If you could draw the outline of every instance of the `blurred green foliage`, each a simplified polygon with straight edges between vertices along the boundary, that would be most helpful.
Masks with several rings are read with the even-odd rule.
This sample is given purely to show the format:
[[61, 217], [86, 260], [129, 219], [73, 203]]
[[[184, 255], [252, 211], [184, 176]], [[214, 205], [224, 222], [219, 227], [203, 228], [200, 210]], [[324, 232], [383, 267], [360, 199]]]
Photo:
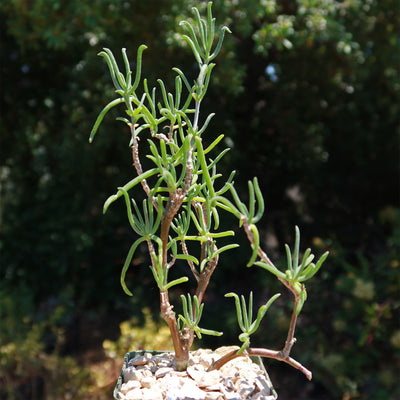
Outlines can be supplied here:
[[[291, 227], [299, 223], [305, 243], [313, 239], [333, 255], [321, 275], [309, 289], [309, 298], [298, 331], [300, 360], [311, 365], [320, 391], [335, 398], [385, 399], [396, 393], [394, 378], [399, 370], [399, 208], [400, 62], [400, 3], [395, 0], [370, 0], [356, 1], [310, 0], [284, 1], [266, 0], [216, 1], [213, 8], [217, 20], [230, 26], [234, 33], [227, 38], [211, 87], [212, 110], [218, 112], [209, 128], [225, 134], [232, 151], [226, 156], [226, 171], [239, 164], [238, 184], [245, 187], [247, 180], [257, 175], [267, 202], [264, 234], [273, 255], [276, 245], [291, 241]], [[179, 64], [185, 72], [196, 74], [187, 48], [173, 32], [179, 20], [189, 17], [192, 4], [205, 7], [206, 3], [186, 0], [132, 1], [96, 1], [4, 0], [0, 5], [1, 122], [0, 198], [1, 314], [13, 335], [1, 328], [2, 353], [9, 344], [24, 356], [13, 353], [12, 360], [40, 359], [39, 354], [52, 355], [42, 334], [53, 327], [62, 328], [68, 319], [94, 311], [100, 318], [110, 308], [126, 317], [151, 287], [147, 269], [138, 267], [147, 261], [138, 256], [134, 270], [136, 298], [128, 301], [121, 292], [118, 280], [123, 261], [117, 257], [126, 252], [131, 242], [123, 212], [114, 211], [101, 218], [102, 201], [133, 173], [119, 168], [130, 161], [123, 140], [100, 134], [95, 149], [88, 145], [88, 135], [101, 105], [112, 99], [106, 66], [95, 56], [104, 46], [117, 51], [124, 46], [132, 57], [140, 43], [151, 45], [142, 63], [151, 76], [169, 79], [171, 66]], [[254, 272], [254, 282], [241, 280], [241, 264], [246, 264], [248, 247], [244, 243], [221, 268], [229, 269], [234, 289], [261, 284], [273, 293], [273, 283], [260, 280]], [[215, 301], [225, 290], [217, 276], [210, 293], [216, 319], [226, 303]], [[50, 318], [49, 299], [65, 311], [60, 322]], [[2, 374], [18, 372], [17, 365], [2, 355]], [[275, 320], [267, 319], [276, 331], [288, 329], [277, 310]], [[102, 130], [120, 131], [120, 124], [108, 116]], [[30, 364], [32, 377], [50, 361]], [[314, 343], [306, 344], [311, 334], [316, 336]], [[229, 341], [229, 335], [217, 340]]]
[[62, 325], [65, 321], [66, 311], [63, 306], [47, 303], [48, 310], [42, 309], [35, 311], [32, 296], [32, 290], [23, 285], [19, 287], [9, 289], [2, 287], [0, 291], [0, 353], [0, 398], [16, 400], [29, 398], [35, 400], [43, 398], [54, 399], [70, 398], [79, 399], [85, 398], [88, 388], [92, 383], [88, 370], [79, 365], [73, 357], [62, 355], [62, 350], [65, 340], [65, 331]]
[[156, 349], [160, 351], [171, 351], [173, 347], [169, 329], [167, 325], [161, 320], [155, 321], [151, 311], [149, 308], [144, 308], [142, 311], [144, 319], [143, 323], [140, 323], [139, 318], [135, 317], [120, 323], [120, 335], [116, 342], [108, 339], [104, 340], [103, 345], [106, 356], [112, 359], [121, 360], [121, 356], [129, 352], [133, 349], [138, 350]]

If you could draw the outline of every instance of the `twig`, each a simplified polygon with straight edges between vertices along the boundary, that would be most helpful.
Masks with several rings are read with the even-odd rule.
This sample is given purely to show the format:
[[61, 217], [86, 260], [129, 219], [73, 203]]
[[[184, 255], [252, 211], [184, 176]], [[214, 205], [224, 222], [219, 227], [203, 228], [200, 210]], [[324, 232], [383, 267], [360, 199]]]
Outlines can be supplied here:
[[237, 354], [237, 350], [233, 350], [214, 362], [210, 367], [208, 371], [219, 369], [228, 362], [238, 357], [243, 356], [257, 356], [275, 359], [286, 363], [301, 371], [310, 381], [312, 378], [312, 373], [300, 363], [296, 360], [288, 356], [283, 356], [281, 351], [279, 351], [261, 348], [248, 348], [246, 351], [240, 354]]
[[258, 356], [276, 359], [276, 360], [284, 362], [290, 365], [299, 370], [306, 376], [308, 380], [312, 380], [312, 372], [306, 368], [300, 363], [296, 360], [288, 356], [282, 356], [282, 352], [278, 351], [260, 348], [247, 348], [247, 352], [249, 356]]
[[[133, 125], [134, 124], [129, 124], [130, 130], [131, 128], [132, 143], [131, 147], [132, 151], [132, 154], [133, 164], [135, 168], [138, 175], [139, 177], [143, 172], [143, 171], [139, 156], [139, 150], [138, 145], [139, 139], [135, 134], [135, 129], [137, 126], [137, 124]], [[148, 184], [146, 179], [142, 179], [141, 182], [143, 189], [148, 197], [150, 197], [150, 188]], [[156, 199], [152, 196], [151, 200], [155, 210], [158, 210], [158, 205]]]
[[[292, 284], [292, 283], [278, 276], [277, 279], [290, 290], [294, 297], [294, 304], [286, 341], [284, 348], [280, 351], [276, 351], [264, 349], [247, 349], [248, 353], [256, 350], [264, 354], [253, 354], [272, 358], [289, 363], [291, 365], [300, 370], [311, 380], [312, 375], [310, 371], [308, 370], [295, 360], [289, 357], [292, 348], [296, 341], [296, 338], [294, 337], [297, 320], [297, 307], [300, 300], [300, 296]], [[247, 221], [247, 218], [243, 215], [242, 220], [246, 234], [251, 245], [254, 246], [254, 235]], [[276, 268], [275, 266], [266, 253], [262, 249], [259, 245], [257, 252], [260, 258], [271, 267]]]
[[[192, 261], [188, 259], [187, 261], [190, 268], [197, 282], [199, 282], [200, 276], [194, 265]], [[181, 241], [181, 245], [183, 253], [183, 254], [188, 255], [189, 255], [189, 253], [185, 242], [183, 241]]]
[[[253, 232], [252, 232], [245, 216], [242, 216], [241, 220], [246, 233], [248, 239], [251, 245], [254, 246], [254, 237]], [[258, 250], [259, 251], [257, 251], [260, 258], [266, 262], [269, 265], [275, 268], [277, 268], [275, 266], [268, 256], [262, 249], [259, 245]]]
[[[199, 304], [201, 304], [205, 292], [208, 286], [211, 277], [218, 263], [219, 257], [218, 255], [214, 257], [214, 258], [207, 262], [207, 264], [203, 271], [200, 274], [200, 278], [198, 282], [197, 290], [196, 291], [196, 295], [199, 301]], [[214, 244], [214, 250], [217, 250], [217, 248]]]
[[300, 296], [291, 284], [282, 278], [278, 278], [292, 293], [294, 297], [294, 304], [290, 323], [288, 331], [287, 337], [284, 348], [281, 352], [283, 357], [288, 357], [293, 346], [297, 339], [294, 337], [297, 320], [297, 307], [300, 300]]

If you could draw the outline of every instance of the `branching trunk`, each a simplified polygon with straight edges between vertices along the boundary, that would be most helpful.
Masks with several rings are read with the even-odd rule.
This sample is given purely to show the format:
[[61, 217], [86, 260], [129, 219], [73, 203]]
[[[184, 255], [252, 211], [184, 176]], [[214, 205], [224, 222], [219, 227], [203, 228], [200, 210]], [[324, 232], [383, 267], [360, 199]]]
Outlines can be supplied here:
[[235, 358], [246, 355], [251, 356], [257, 356], [275, 359], [286, 363], [299, 370], [310, 380], [312, 379], [312, 373], [300, 363], [296, 360], [288, 356], [283, 356], [281, 351], [272, 350], [263, 348], [249, 348], [241, 354], [237, 354], [237, 350], [234, 350], [228, 353], [216, 361], [214, 363], [209, 369], [209, 371], [221, 368], [224, 365]]

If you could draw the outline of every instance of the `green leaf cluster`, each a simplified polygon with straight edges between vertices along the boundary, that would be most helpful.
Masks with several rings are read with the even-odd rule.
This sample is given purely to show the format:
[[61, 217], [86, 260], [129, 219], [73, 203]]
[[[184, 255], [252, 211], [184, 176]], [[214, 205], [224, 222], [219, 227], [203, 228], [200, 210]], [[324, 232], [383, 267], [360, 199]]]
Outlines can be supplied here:
[[200, 328], [198, 324], [200, 322], [204, 306], [204, 303], [200, 305], [197, 296], [193, 296], [193, 302], [190, 294], [188, 293], [186, 298], [183, 294], [181, 297], [183, 308], [183, 315], [178, 316], [179, 320], [186, 326], [190, 328], [194, 331], [198, 338], [202, 338], [201, 334], [205, 334], [215, 336], [220, 336], [224, 333], [216, 331]]
[[[157, 80], [159, 86], [149, 89], [146, 78], [141, 81], [142, 55], [146, 45], [139, 46], [136, 59], [136, 73], [132, 72], [126, 50], [122, 50], [124, 69], [122, 73], [111, 50], [105, 49], [99, 55], [105, 58], [116, 93], [119, 97], [109, 103], [100, 113], [93, 127], [90, 137], [91, 143], [106, 114], [113, 108], [121, 104], [125, 106], [126, 116], [117, 118], [127, 125], [131, 134], [130, 145], [132, 149], [134, 163], [138, 175], [123, 186], [118, 188], [117, 193], [109, 197], [104, 204], [104, 212], [120, 197], [124, 198], [129, 222], [133, 230], [140, 237], [131, 245], [121, 273], [121, 285], [127, 294], [132, 295], [126, 284], [126, 275], [138, 246], [142, 243], [147, 244], [151, 260], [150, 267], [160, 292], [167, 292], [171, 287], [189, 281], [187, 276], [169, 281], [168, 276], [170, 269], [178, 259], [186, 261], [197, 280], [216, 266], [220, 254], [238, 246], [235, 242], [217, 247], [217, 240], [234, 235], [232, 230], [219, 231], [219, 209], [230, 208], [220, 201], [231, 187], [234, 175], [233, 171], [226, 182], [216, 187], [222, 175], [217, 172], [217, 164], [229, 149], [225, 149], [215, 158], [209, 158], [209, 154], [223, 139], [223, 135], [218, 136], [211, 144], [204, 146], [202, 136], [214, 114], [208, 115], [203, 124], [199, 125], [200, 105], [207, 91], [214, 66], [211, 62], [219, 53], [226, 33], [230, 30], [225, 27], [220, 28], [218, 42], [213, 49], [216, 30], [210, 2], [207, 8], [207, 19], [201, 18], [198, 10], [193, 8], [195, 19], [194, 24], [184, 21], [180, 24], [188, 31], [182, 37], [189, 45], [198, 64], [198, 77], [191, 83], [183, 71], [175, 67], [175, 85], [172, 93], [167, 90], [167, 86], [161, 79]], [[194, 300], [183, 298], [184, 316], [180, 315], [179, 320], [196, 333], [217, 334], [197, 327], [203, 308], [195, 295]], [[147, 140], [149, 151], [146, 156], [153, 166], [143, 172], [139, 155], [139, 141], [146, 131], [151, 135]], [[135, 200], [130, 198], [130, 192], [142, 184], [147, 196], [140, 209]], [[200, 247], [199, 256], [187, 253], [186, 241], [197, 242]], [[169, 234], [166, 242], [165, 230]]]
[[[214, 114], [209, 114], [200, 128], [199, 123], [200, 106], [209, 86], [212, 71], [215, 65], [212, 61], [220, 52], [227, 27], [220, 28], [218, 42], [213, 51], [213, 44], [216, 30], [210, 2], [207, 7], [207, 18], [202, 18], [197, 8], [193, 8], [194, 24], [184, 20], [181, 24], [188, 33], [181, 36], [191, 49], [198, 65], [198, 75], [192, 84], [180, 68], [172, 68], [176, 74], [174, 92], [168, 92], [164, 81], [157, 79], [162, 98], [157, 97], [157, 87], [149, 89], [146, 78], [141, 82], [144, 89], [140, 90], [142, 54], [146, 46], [138, 47], [135, 74], [131, 70], [126, 50], [122, 50], [125, 74], [121, 72], [113, 54], [108, 48], [98, 54], [106, 59], [117, 98], [110, 102], [101, 112], [95, 123], [90, 136], [91, 142], [104, 117], [113, 107], [124, 103], [127, 117], [119, 117], [128, 127], [131, 134], [130, 146], [132, 150], [133, 163], [138, 175], [122, 187], [104, 203], [104, 213], [117, 198], [124, 197], [129, 223], [139, 237], [131, 246], [121, 273], [121, 285], [127, 294], [132, 295], [125, 282], [126, 274], [136, 250], [141, 243], [146, 243], [151, 260], [150, 268], [160, 292], [166, 294], [171, 287], [189, 281], [187, 275], [170, 281], [168, 277], [170, 269], [178, 259], [186, 261], [198, 284], [198, 291], [194, 298], [181, 296], [184, 314], [178, 317], [177, 324], [182, 323], [199, 337], [204, 333], [215, 335], [220, 333], [198, 328], [204, 305], [199, 302], [198, 295], [203, 296], [205, 289], [201, 282], [208, 281], [218, 262], [220, 254], [239, 245], [233, 242], [218, 248], [217, 239], [234, 236], [233, 230], [219, 230], [221, 210], [228, 212], [237, 218], [246, 231], [253, 252], [247, 266], [257, 265], [266, 269], [284, 282], [295, 295], [296, 315], [300, 312], [306, 298], [306, 290], [302, 282], [309, 279], [318, 271], [328, 254], [324, 254], [316, 264], [311, 263], [314, 257], [307, 248], [302, 262], [298, 264], [300, 231], [296, 226], [296, 238], [293, 262], [287, 245], [288, 268], [285, 273], [276, 268], [261, 249], [259, 232], [256, 225], [262, 218], [264, 211], [264, 201], [257, 178], [248, 182], [248, 205], [242, 202], [234, 186], [234, 171], [218, 190], [217, 183], [222, 176], [217, 170], [217, 164], [229, 149], [223, 150], [214, 160], [207, 155], [224, 139], [220, 134], [210, 145], [204, 146], [202, 136]], [[229, 293], [235, 300], [238, 320], [242, 333], [238, 338], [244, 343], [239, 353], [249, 346], [251, 334], [255, 332], [269, 307], [279, 295], [275, 295], [268, 303], [259, 309], [256, 320], [252, 322], [252, 292], [250, 296], [248, 311], [243, 296], [240, 304], [237, 294]], [[139, 151], [139, 140], [147, 130], [150, 134], [147, 157], [153, 167], [143, 171]], [[134, 199], [130, 199], [130, 191], [141, 184], [147, 196], [140, 209]], [[197, 242], [200, 248], [199, 256], [188, 253], [187, 241]]]
[[250, 337], [259, 327], [262, 319], [272, 304], [280, 295], [279, 293], [274, 295], [266, 304], [261, 306], [258, 310], [256, 318], [253, 322], [252, 320], [253, 314], [253, 292], [250, 292], [249, 299], [248, 308], [246, 308], [246, 303], [245, 299], [243, 295], [239, 298], [238, 294], [232, 293], [227, 293], [225, 297], [234, 297], [239, 326], [242, 332], [239, 336], [239, 340], [244, 343], [240, 349], [239, 349], [237, 354], [241, 354], [249, 347], [250, 343]]

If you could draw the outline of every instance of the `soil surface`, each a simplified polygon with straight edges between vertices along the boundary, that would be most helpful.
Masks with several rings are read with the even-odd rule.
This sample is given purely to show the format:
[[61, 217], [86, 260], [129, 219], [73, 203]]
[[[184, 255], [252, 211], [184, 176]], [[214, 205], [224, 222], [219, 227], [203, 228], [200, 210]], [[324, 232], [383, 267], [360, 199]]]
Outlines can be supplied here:
[[128, 362], [123, 371], [123, 381], [119, 388], [118, 397], [122, 400], [240, 400], [246, 399], [255, 400], [276, 400], [271, 383], [264, 369], [254, 362], [247, 356], [240, 356], [230, 361], [217, 370], [208, 371], [213, 362], [234, 349], [240, 349], [236, 347], [223, 347], [215, 350], [200, 349], [191, 353], [188, 367], [186, 371], [177, 371], [174, 362], [174, 357], [172, 353], [153, 354], [144, 352], [136, 356]]

